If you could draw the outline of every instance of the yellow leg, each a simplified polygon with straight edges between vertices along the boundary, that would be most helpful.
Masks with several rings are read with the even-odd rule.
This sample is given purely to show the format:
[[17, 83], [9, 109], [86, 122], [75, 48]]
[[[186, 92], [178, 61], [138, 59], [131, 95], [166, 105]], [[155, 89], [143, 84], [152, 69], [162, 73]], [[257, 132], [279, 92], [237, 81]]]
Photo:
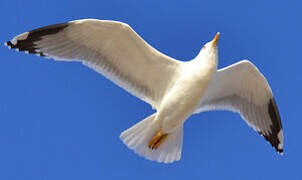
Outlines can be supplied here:
[[167, 137], [168, 134], [162, 134], [162, 130], [160, 129], [150, 141], [148, 147], [152, 149], [156, 149], [164, 142]]

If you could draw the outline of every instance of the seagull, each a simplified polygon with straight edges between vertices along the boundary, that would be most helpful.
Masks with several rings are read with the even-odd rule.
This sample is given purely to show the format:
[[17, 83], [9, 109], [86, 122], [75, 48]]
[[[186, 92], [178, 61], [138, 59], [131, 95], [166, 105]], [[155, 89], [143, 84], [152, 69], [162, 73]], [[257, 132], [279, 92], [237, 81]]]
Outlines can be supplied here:
[[283, 154], [283, 132], [279, 112], [270, 87], [266, 79], [257, 68], [248, 60], [241, 61], [221, 69], [217, 69], [218, 59], [218, 41], [220, 33], [218, 32], [212, 41], [205, 44], [197, 56], [190, 61], [179, 61], [161, 53], [152, 47], [145, 41], [127, 24], [116, 21], [89, 19], [83, 19], [47, 26], [23, 33], [4, 44], [12, 49], [60, 61], [79, 61], [101, 74], [133, 95], [150, 104], [157, 111], [120, 134], [120, 138], [125, 145], [139, 155], [153, 161], [171, 163], [180, 160], [181, 156], [183, 139], [183, 123], [193, 114], [215, 110], [226, 110], [239, 113], [245, 122], [268, 141], [276, 150], [279, 154]]

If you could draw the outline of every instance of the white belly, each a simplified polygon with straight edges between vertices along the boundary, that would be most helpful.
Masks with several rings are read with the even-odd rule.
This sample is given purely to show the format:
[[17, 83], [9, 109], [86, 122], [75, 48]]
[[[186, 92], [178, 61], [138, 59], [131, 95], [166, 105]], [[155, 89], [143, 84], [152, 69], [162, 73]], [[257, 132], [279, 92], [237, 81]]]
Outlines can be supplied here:
[[189, 64], [183, 68], [181, 75], [167, 94], [164, 98], [158, 110], [157, 120], [162, 121], [162, 130], [165, 132], [173, 131], [173, 129], [180, 125], [182, 125], [187, 118], [192, 114], [197, 107], [201, 101], [202, 97], [212, 78], [213, 74], [216, 70], [216, 67], [211, 67], [206, 65], [199, 67], [193, 64]]

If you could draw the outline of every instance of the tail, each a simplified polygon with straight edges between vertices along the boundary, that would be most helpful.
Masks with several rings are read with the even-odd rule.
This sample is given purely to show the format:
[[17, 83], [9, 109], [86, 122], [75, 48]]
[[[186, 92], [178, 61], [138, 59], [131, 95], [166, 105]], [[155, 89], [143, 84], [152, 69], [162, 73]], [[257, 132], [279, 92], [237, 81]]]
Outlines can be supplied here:
[[155, 113], [128, 129], [121, 134], [120, 137], [123, 142], [128, 148], [132, 149], [136, 153], [150, 160], [159, 162], [170, 163], [180, 160], [181, 156], [183, 136], [183, 126], [178, 127], [177, 129], [170, 133], [168, 135], [166, 139], [160, 146], [158, 149], [152, 149], [147, 146], [149, 142], [159, 129], [159, 124], [153, 121], [153, 120], [157, 113]]

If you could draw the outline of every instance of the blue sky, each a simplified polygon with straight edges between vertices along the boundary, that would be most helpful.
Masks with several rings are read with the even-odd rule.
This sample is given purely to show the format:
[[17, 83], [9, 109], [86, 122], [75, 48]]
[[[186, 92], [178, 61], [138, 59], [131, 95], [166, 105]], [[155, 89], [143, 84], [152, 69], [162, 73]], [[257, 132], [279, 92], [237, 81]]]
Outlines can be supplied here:
[[0, 81], [2, 85], [0, 89], [0, 179], [11, 180], [16, 179], [71, 180], [84, 179], [158, 179], [224, 179], [228, 180], [288, 179], [295, 180], [302, 179], [301, 170], [301, 130], [302, 122], [298, 113], [301, 109], [301, 93], [302, 89], [300, 72], [301, 60], [300, 54], [301, 50], [302, 14], [300, 1], [214, 1], [189, 0], [185, 1], [160, 0], [146, 1], [99, 0], [89, 1], [67, 0], [38, 1], [2, 0], [0, 4], [1, 19], [0, 42], [5, 42], [18, 34], [39, 27], [84, 18], [108, 19], [126, 22], [149, 43], [160, 51], [176, 59], [189, 60], [196, 56], [203, 44], [212, 39], [216, 32], [221, 32], [219, 47], [219, 67], [223, 67], [244, 59], [250, 59], [267, 78], [273, 90], [281, 114], [285, 137], [284, 156], [279, 156], [267, 142], [243, 122], [239, 115], [229, 112], [208, 112], [192, 116], [184, 125], [184, 134], [183, 155], [181, 161], [171, 164], [161, 164], [145, 160], [126, 148], [119, 139], [120, 133], [152, 113], [150, 106], [110, 82], [100, 75], [78, 63], [55, 62], [30, 55], [9, 51], [5, 46], [0, 46], [1, 62]]

